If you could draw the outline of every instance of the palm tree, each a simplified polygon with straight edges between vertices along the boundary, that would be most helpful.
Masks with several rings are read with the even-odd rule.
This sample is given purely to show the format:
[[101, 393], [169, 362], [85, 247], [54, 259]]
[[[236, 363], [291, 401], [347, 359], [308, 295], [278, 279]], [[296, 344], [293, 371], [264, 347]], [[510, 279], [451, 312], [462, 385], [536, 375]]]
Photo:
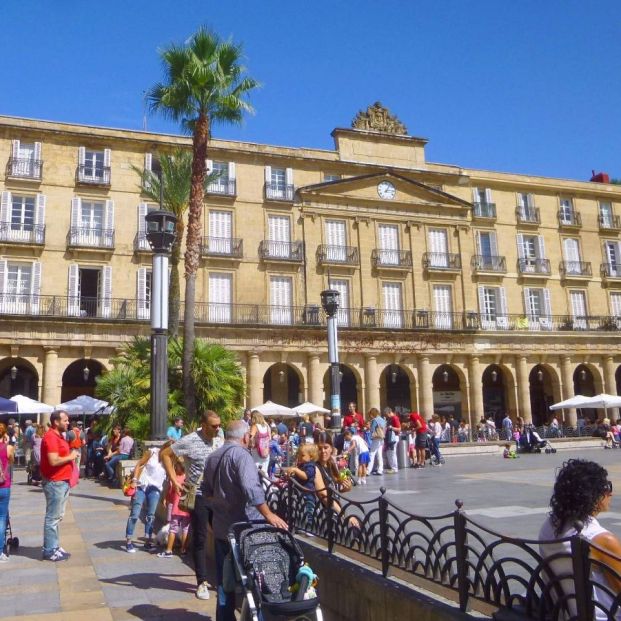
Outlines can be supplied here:
[[[176, 233], [176, 238], [171, 251], [170, 262], [171, 271], [169, 297], [169, 332], [174, 338], [179, 335], [180, 288], [179, 267], [181, 249], [185, 227], [184, 215], [188, 207], [191, 185], [192, 155], [189, 151], [178, 149], [172, 154], [159, 157], [161, 175], [157, 172], [145, 170], [132, 165], [133, 170], [141, 176], [141, 192], [156, 204], [160, 202], [160, 178], [162, 187], [162, 207], [177, 216]], [[208, 184], [215, 180], [219, 173], [213, 173], [205, 176], [204, 193], [206, 193]]]
[[193, 134], [193, 151], [190, 200], [189, 205], [185, 259], [185, 301], [184, 324], [183, 379], [184, 398], [188, 412], [193, 417], [196, 412], [196, 398], [191, 367], [195, 336], [194, 316], [196, 275], [199, 265], [202, 223], [203, 189], [205, 180], [208, 143], [213, 125], [218, 122], [240, 124], [245, 112], [251, 112], [252, 108], [246, 99], [249, 93], [259, 85], [255, 80], [245, 75], [246, 69], [241, 65], [242, 47], [230, 41], [224, 41], [216, 34], [202, 26], [184, 46], [172, 45], [161, 52], [166, 80], [152, 87], [147, 95], [151, 110], [180, 123], [185, 130]]

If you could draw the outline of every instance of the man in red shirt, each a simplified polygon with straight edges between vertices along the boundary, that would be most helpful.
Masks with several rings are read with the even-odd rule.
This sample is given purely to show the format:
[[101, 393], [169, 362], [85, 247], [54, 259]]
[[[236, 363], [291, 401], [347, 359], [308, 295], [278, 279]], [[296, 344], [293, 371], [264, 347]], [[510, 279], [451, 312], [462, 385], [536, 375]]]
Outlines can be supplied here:
[[55, 562], [69, 559], [69, 554], [60, 547], [59, 538], [59, 525], [64, 515], [66, 503], [69, 495], [70, 482], [75, 461], [79, 455], [79, 451], [70, 449], [69, 445], [62, 435], [68, 428], [68, 417], [66, 412], [60, 411], [51, 413], [50, 422], [50, 428], [43, 437], [41, 448], [41, 458], [40, 467], [43, 480], [43, 490], [46, 500], [46, 511], [44, 525], [43, 558]]
[[411, 412], [409, 417], [410, 419], [410, 429], [416, 433], [415, 443], [416, 457], [416, 463], [414, 467], [423, 468], [425, 465], [425, 450], [427, 442], [428, 430], [426, 422], [422, 416], [417, 412]]
[[399, 418], [391, 407], [386, 407], [384, 410], [384, 416], [386, 423], [385, 449], [388, 468], [385, 473], [392, 474], [398, 472], [398, 463], [396, 451], [396, 446], [400, 439], [401, 427], [401, 423]]
[[364, 419], [361, 413], [357, 412], [356, 407], [356, 403], [350, 402], [348, 405], [348, 410], [347, 414], [343, 417], [343, 428], [346, 429], [351, 428], [355, 424], [359, 433], [363, 430], [364, 426]]

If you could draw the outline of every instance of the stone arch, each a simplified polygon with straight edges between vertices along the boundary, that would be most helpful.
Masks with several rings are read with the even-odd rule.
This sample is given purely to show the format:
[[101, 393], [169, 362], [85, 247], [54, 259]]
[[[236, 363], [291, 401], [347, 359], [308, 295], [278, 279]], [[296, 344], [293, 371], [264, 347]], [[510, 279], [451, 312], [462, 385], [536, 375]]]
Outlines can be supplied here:
[[397, 364], [393, 363], [385, 366], [380, 375], [380, 404], [382, 409], [387, 406], [392, 407], [399, 416], [405, 415], [414, 410], [416, 406], [416, 384], [414, 376], [411, 369], [406, 365]]
[[268, 367], [263, 376], [263, 402], [270, 400], [288, 407], [292, 407], [301, 403], [304, 399], [304, 377], [301, 371], [294, 365], [290, 363], [277, 362]]
[[447, 416], [453, 415], [457, 419], [467, 419], [468, 415], [468, 392], [467, 388], [468, 384], [466, 376], [462, 368], [457, 365], [446, 363], [437, 366], [434, 370], [432, 376], [433, 407], [434, 413]]
[[[362, 395], [363, 385], [362, 378], [358, 370], [355, 366], [343, 363], [340, 363], [340, 370], [342, 374], [341, 381], [341, 402], [340, 407], [341, 413], [346, 411], [347, 402], [353, 401], [360, 407], [363, 402], [363, 393]], [[324, 374], [323, 381], [325, 399], [323, 406], [330, 409], [330, 371], [329, 367]]]
[[0, 360], [0, 396], [7, 398], [20, 394], [38, 400], [39, 398], [39, 375], [35, 367], [26, 359], [19, 357], [13, 357]]
[[529, 375], [529, 389], [532, 420], [534, 425], [538, 427], [547, 423], [550, 417], [550, 412], [549, 407], [560, 399], [560, 382], [558, 374], [555, 368], [549, 364], [539, 363], [531, 368]]
[[107, 370], [105, 366], [101, 361], [94, 359], [87, 359], [83, 358], [71, 362], [65, 369], [62, 376], [61, 402], [65, 402], [73, 399], [81, 395], [95, 396], [96, 378]]
[[499, 429], [506, 412], [513, 413], [517, 413], [515, 394], [515, 389], [516, 385], [514, 376], [511, 370], [506, 364], [498, 363], [492, 363], [485, 368], [482, 374], [483, 406], [485, 419], [491, 416]]

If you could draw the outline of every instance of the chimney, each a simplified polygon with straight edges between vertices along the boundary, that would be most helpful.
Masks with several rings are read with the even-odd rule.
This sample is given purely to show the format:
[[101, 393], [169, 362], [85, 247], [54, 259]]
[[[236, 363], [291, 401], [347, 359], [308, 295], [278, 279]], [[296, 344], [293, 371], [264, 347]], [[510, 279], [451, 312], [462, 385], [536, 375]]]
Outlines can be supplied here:
[[610, 179], [608, 174], [604, 172], [595, 173], [595, 170], [592, 170], [592, 178], [591, 176], [590, 182], [601, 183], [610, 183]]

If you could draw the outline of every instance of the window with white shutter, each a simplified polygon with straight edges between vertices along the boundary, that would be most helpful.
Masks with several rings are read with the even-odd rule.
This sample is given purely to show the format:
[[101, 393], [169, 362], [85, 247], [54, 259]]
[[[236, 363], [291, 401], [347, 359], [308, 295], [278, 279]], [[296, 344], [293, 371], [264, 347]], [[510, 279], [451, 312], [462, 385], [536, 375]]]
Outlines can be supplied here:
[[99, 290], [100, 294], [99, 303], [99, 313], [101, 317], [108, 318], [111, 316], [112, 306], [112, 270], [111, 266], [105, 266], [101, 269], [100, 276], [100, 286]]
[[[33, 263], [11, 262], [6, 262], [6, 273], [4, 303], [4, 312], [19, 314], [26, 314], [30, 313], [33, 290]], [[39, 272], [38, 281], [35, 288], [40, 288], [40, 270]], [[39, 271], [41, 263], [37, 263]]]
[[231, 181], [230, 175], [231, 167], [231, 163], [220, 161], [214, 161], [208, 160], [208, 170], [210, 174], [214, 174], [218, 176], [213, 181], [208, 184], [208, 192], [213, 194], [224, 195], [232, 195], [235, 193], [231, 189], [230, 185]]
[[9, 213], [10, 223], [8, 237], [11, 241], [34, 241], [34, 228], [36, 213], [36, 208], [37, 198], [34, 196], [28, 196], [11, 194], [10, 215]]
[[232, 251], [232, 213], [229, 211], [211, 210], [209, 213], [209, 229], [208, 248], [210, 253], [217, 254], [230, 255]]
[[78, 180], [84, 183], [105, 184], [110, 184], [111, 149], [98, 150], [94, 150], [83, 147], [79, 147], [79, 157]]
[[76, 264], [70, 264], [68, 270], [67, 308], [69, 316], [80, 316], [80, 302], [79, 279], [79, 266]]
[[479, 305], [479, 309], [481, 320], [481, 325], [483, 329], [495, 329], [497, 316], [498, 307], [497, 288], [493, 287], [479, 286], [478, 289]]
[[573, 203], [572, 199], [568, 198], [561, 198], [560, 203], [559, 218], [561, 223], [569, 225], [573, 224], [575, 220], [574, 212]]
[[599, 202], [599, 224], [601, 228], [608, 229], [613, 228], [613, 224], [614, 222], [612, 204], [606, 201], [607, 202]]
[[99, 247], [104, 246], [105, 233], [104, 232], [104, 223], [106, 215], [106, 203], [102, 202], [86, 201], [82, 200], [79, 212], [79, 223], [77, 227], [77, 243], [82, 246]]
[[617, 277], [621, 276], [621, 247], [619, 243], [620, 242], [608, 240], [604, 242], [604, 254], [607, 265], [607, 275], [613, 277]]
[[349, 326], [351, 322], [350, 317], [350, 306], [349, 281], [345, 279], [329, 279], [329, 288], [338, 291], [339, 295], [339, 307], [337, 311], [337, 325], [342, 326]]
[[270, 319], [272, 324], [284, 325], [288, 325], [292, 324], [292, 280], [290, 277], [276, 276], [270, 277]]
[[8, 263], [6, 259], [0, 259], [0, 313], [8, 312], [7, 293], [7, 285], [8, 267]]
[[289, 258], [291, 255], [291, 224], [289, 216], [282, 216], [270, 215], [268, 218], [268, 234], [269, 256], [274, 257]]
[[378, 233], [380, 254], [379, 256], [381, 265], [399, 265], [399, 228], [397, 225], [381, 224], [378, 227]]
[[19, 140], [12, 140], [12, 155], [10, 165], [10, 175], [14, 177], [37, 179], [41, 178], [41, 142], [22, 142]]
[[570, 293], [570, 303], [573, 320], [574, 329], [586, 329], [587, 325], [587, 308], [586, 291], [572, 290]]
[[569, 238], [565, 238], [563, 241], [563, 251], [565, 263], [565, 272], [568, 274], [582, 274], [582, 269], [579, 243], [579, 239]]
[[617, 320], [621, 319], [621, 292], [610, 292], [610, 308], [611, 316], [617, 318]]
[[330, 262], [346, 262], [347, 258], [347, 245], [346, 222], [341, 220], [326, 220], [325, 227], [327, 246], [326, 259]]
[[451, 329], [453, 324], [452, 311], [452, 293], [450, 285], [433, 285], [433, 292], [434, 314], [434, 327], [441, 329]]
[[382, 285], [382, 289], [384, 309], [383, 316], [383, 323], [384, 327], [393, 328], [402, 328], [404, 323], [403, 313], [402, 292], [402, 287], [401, 283], [385, 282]]
[[146, 320], [150, 319], [151, 296], [152, 284], [152, 271], [149, 269], [144, 267], [140, 267], [137, 272], [137, 318], [140, 319]]
[[210, 322], [223, 323], [231, 323], [232, 309], [232, 275], [224, 273], [209, 273], [209, 301], [208, 310]]
[[430, 229], [429, 232], [430, 258], [429, 263], [431, 267], [445, 268], [449, 267], [448, 246], [448, 242], [447, 231], [444, 229]]
[[150, 250], [150, 246], [146, 237], [146, 221], [145, 219], [147, 214], [160, 208], [156, 205], [145, 203], [139, 203], [137, 207], [137, 236], [135, 245], [135, 249], [148, 251]]

